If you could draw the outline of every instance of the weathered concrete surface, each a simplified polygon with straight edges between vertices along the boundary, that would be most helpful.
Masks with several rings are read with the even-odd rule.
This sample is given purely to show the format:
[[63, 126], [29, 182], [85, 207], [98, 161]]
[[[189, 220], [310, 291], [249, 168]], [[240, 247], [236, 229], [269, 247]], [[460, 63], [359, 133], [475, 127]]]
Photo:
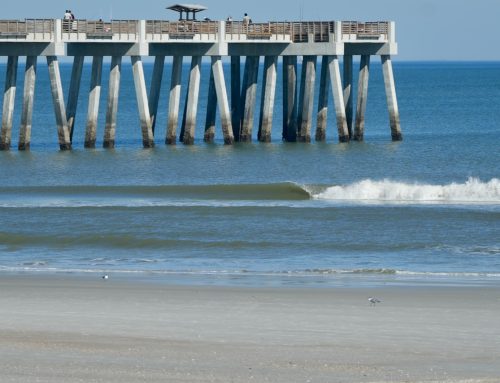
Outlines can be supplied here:
[[328, 61], [328, 56], [323, 56], [321, 65], [320, 84], [318, 104], [317, 121], [317, 125], [315, 139], [317, 141], [325, 141], [326, 137], [327, 118], [328, 108], [328, 93], [329, 89], [328, 84], [329, 80]]
[[149, 107], [151, 123], [153, 133], [154, 135], [155, 130], [157, 113], [163, 75], [164, 68], [165, 56], [156, 56], [155, 59], [153, 71], [149, 96]]
[[185, 119], [184, 132], [182, 142], [186, 145], [190, 145], [194, 144], [194, 136], [196, 124], [198, 101], [200, 87], [201, 71], [200, 67], [202, 58], [201, 56], [193, 56], [192, 58], [189, 81], [188, 89], [185, 112]]
[[264, 71], [262, 91], [260, 116], [259, 123], [258, 140], [261, 142], [271, 142], [271, 132], [272, 128], [275, 99], [277, 75], [277, 56], [265, 56]]
[[0, 150], [10, 150], [13, 120], [13, 116], [15, 103], [16, 87], [17, 78], [18, 58], [17, 56], [9, 56], [8, 58], [4, 93], [2, 117], [2, 123], [0, 137]]
[[317, 56], [304, 56], [302, 64], [300, 93], [298, 115], [298, 133], [297, 140], [301, 142], [311, 142], [311, 130], [314, 101], [314, 90], [316, 74], [316, 68]]
[[221, 57], [215, 56], [212, 59], [212, 73], [214, 78], [214, 82], [216, 94], [218, 102], [219, 109], [223, 135], [225, 144], [232, 144], [234, 141], [233, 129], [231, 119], [231, 113], [229, 108], [229, 104], [227, 94]]
[[176, 134], [178, 123], [179, 115], [179, 111], [181, 92], [181, 86], [182, 68], [183, 56], [174, 56], [173, 59], [171, 79], [169, 99], [168, 114], [167, 130], [165, 143], [169, 145], [175, 145], [176, 141]]
[[339, 61], [337, 56], [329, 56], [329, 74], [331, 82], [335, 109], [339, 142], [349, 142], [349, 135], [346, 118], [345, 111], [345, 103], [343, 97], [343, 90], [341, 80], [340, 70], [339, 65]]
[[109, 83], [107, 106], [105, 130], [104, 134], [103, 145], [104, 148], [115, 148], [116, 123], [118, 106], [121, 72], [121, 68], [122, 56], [113, 56], [111, 60]]
[[99, 109], [101, 88], [101, 87], [103, 56], [94, 56], [92, 65], [91, 82], [89, 96], [86, 131], [84, 145], [85, 148], [95, 148], [97, 129], [97, 121]]
[[353, 135], [352, 127], [353, 129], [353, 92], [352, 88], [353, 78], [353, 55], [344, 55], [343, 60], [343, 82], [344, 90], [343, 94], [345, 105], [345, 111], [348, 130], [351, 139]]
[[361, 57], [359, 74], [358, 79], [358, 89], [357, 100], [356, 115], [354, 135], [353, 139], [357, 141], [363, 141], [364, 137], [365, 115], [366, 107], [367, 103], [369, 75], [370, 59], [370, 55], [362, 55]]
[[78, 101], [83, 67], [84, 61], [84, 56], [75, 56], [73, 62], [71, 78], [69, 91], [67, 105], [66, 107], [67, 111], [66, 119], [67, 117], [68, 128], [70, 132], [70, 139], [72, 142], [73, 135]]
[[388, 55], [382, 55], [381, 58], [383, 70], [385, 88], [389, 113], [389, 118], [390, 122], [392, 141], [402, 141], [402, 136], [400, 124], [400, 119], [398, 106], [396, 94], [395, 83], [392, 66], [391, 57]]
[[214, 77], [212, 69], [210, 72], [210, 76], [208, 92], [208, 96], [207, 105], [205, 126], [204, 139], [205, 142], [210, 143], [214, 141], [215, 133], [216, 114], [217, 102], [217, 96], [215, 88], [215, 84]]
[[28, 56], [26, 59], [24, 82], [23, 103], [19, 136], [18, 150], [29, 150], [31, 141], [32, 119], [33, 114], [34, 96], [37, 66], [37, 56]]
[[259, 65], [259, 56], [247, 56], [246, 58], [241, 101], [243, 114], [241, 130], [239, 137], [239, 141], [244, 142], [249, 142], [252, 140], [252, 136], [254, 117], [256, 100]]
[[142, 61], [140, 56], [131, 56], [132, 67], [137, 101], [139, 112], [142, 135], [143, 147], [146, 148], [150, 148], [154, 147], [154, 140], [149, 109], [148, 100], [143, 68]]
[[240, 130], [241, 126], [241, 99], [240, 101], [241, 93], [241, 56], [231, 56], [231, 120], [233, 132], [234, 140], [239, 141]]
[[296, 125], [297, 117], [297, 56], [283, 56], [283, 126], [282, 139], [285, 141], [292, 142], [296, 141], [297, 133], [297, 123]]

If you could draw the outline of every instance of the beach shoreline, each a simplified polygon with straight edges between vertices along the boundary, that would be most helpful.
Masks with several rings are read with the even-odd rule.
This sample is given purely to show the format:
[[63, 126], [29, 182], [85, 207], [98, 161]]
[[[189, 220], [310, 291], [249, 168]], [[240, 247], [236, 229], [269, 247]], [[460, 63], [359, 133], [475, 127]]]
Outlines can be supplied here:
[[[80, 381], [105, 382], [167, 381], [172, 382], [333, 382], [497, 382], [500, 372], [497, 362], [500, 346], [497, 338], [500, 309], [500, 286], [394, 286], [338, 288], [209, 286], [194, 285], [174, 285], [141, 279], [112, 278], [105, 280], [96, 275], [61, 275], [1, 274], [0, 279], [0, 368], [3, 382], [75, 382]], [[372, 307], [366, 298], [375, 294], [382, 302]]]

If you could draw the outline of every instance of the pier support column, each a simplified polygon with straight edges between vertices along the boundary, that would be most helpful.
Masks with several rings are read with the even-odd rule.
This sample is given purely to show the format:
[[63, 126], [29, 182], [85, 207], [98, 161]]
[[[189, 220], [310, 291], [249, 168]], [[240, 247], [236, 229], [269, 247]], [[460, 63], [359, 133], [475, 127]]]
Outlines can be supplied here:
[[51, 90], [58, 132], [58, 138], [60, 150], [71, 150], [71, 145], [70, 134], [67, 121], [66, 113], [60, 73], [57, 56], [47, 56], [47, 61], [50, 80]]
[[344, 91], [343, 93], [345, 105], [345, 111], [349, 135], [352, 139], [353, 135], [352, 127], [353, 119], [353, 94], [352, 90], [353, 74], [353, 55], [345, 55], [343, 58], [343, 83]]
[[317, 122], [316, 133], [315, 137], [316, 141], [325, 141], [326, 137], [327, 118], [328, 108], [328, 93], [329, 89], [328, 82], [329, 82], [328, 75], [328, 56], [323, 56], [322, 58], [320, 80], [319, 98], [318, 103]]
[[277, 56], [265, 56], [264, 71], [261, 104], [260, 118], [259, 123], [258, 140], [261, 142], [271, 142], [271, 135], [275, 98], [277, 71]]
[[12, 129], [14, 108], [15, 104], [16, 84], [17, 80], [18, 56], [9, 56], [8, 58], [6, 75], [4, 95], [3, 103], [2, 122], [0, 138], [0, 150], [10, 150]]
[[113, 56], [111, 60], [109, 83], [105, 129], [103, 143], [103, 148], [114, 148], [115, 146], [116, 124], [118, 105], [121, 71], [122, 56]]
[[345, 105], [343, 96], [343, 92], [341, 80], [338, 56], [329, 56], [329, 74], [332, 88], [336, 117], [339, 141], [340, 142], [349, 142], [349, 135], [346, 118], [345, 109]]
[[141, 56], [131, 56], [132, 67], [136, 94], [139, 111], [142, 135], [143, 145], [144, 148], [150, 148], [154, 147], [154, 138], [152, 130], [151, 121], [148, 102], [148, 98], [145, 81]]
[[75, 119], [77, 108], [81, 80], [82, 72], [84, 61], [84, 56], [75, 56], [73, 62], [71, 79], [67, 103], [67, 113], [66, 117], [70, 134], [70, 139], [72, 143], [74, 129]]
[[103, 56], [94, 56], [92, 64], [91, 81], [89, 95], [87, 119], [86, 130], [84, 145], [85, 148], [95, 148], [96, 139], [97, 123], [100, 99], [102, 73]]
[[192, 145], [194, 142], [194, 136], [195, 132], [198, 103], [200, 84], [200, 76], [201, 72], [200, 70], [202, 58], [201, 56], [193, 56], [191, 64], [189, 81], [188, 90], [183, 121], [182, 136], [182, 142], [187, 145]]
[[210, 72], [210, 76], [208, 92], [208, 97], [206, 115], [205, 131], [204, 136], [204, 141], [208, 143], [213, 142], [215, 134], [216, 113], [217, 103], [217, 97], [215, 87], [214, 76], [212, 70]]
[[231, 120], [234, 140], [239, 141], [240, 132], [241, 126], [241, 102], [240, 98], [241, 94], [241, 56], [231, 56]]
[[156, 120], [159, 100], [164, 68], [165, 56], [156, 56], [155, 59], [153, 73], [151, 83], [149, 98], [149, 107], [151, 123], [152, 131], [154, 135], [155, 130]]
[[314, 89], [316, 74], [316, 66], [317, 56], [304, 56], [303, 58], [301, 74], [301, 83], [298, 116], [298, 141], [303, 142], [311, 142], [311, 129], [314, 101]]
[[259, 56], [246, 56], [245, 69], [242, 92], [241, 102], [243, 106], [242, 108], [243, 116], [241, 129], [239, 139], [242, 142], [251, 142], [252, 138], [252, 134], [254, 117], [256, 99], [259, 64]]
[[212, 56], [212, 71], [218, 104], [223, 135], [225, 144], [233, 144], [234, 140], [233, 129], [231, 121], [231, 112], [230, 112], [228, 99], [224, 76], [222, 61], [220, 56]]
[[383, 70], [385, 87], [386, 94], [389, 113], [392, 141], [402, 141], [402, 135], [400, 125], [400, 119], [397, 101], [396, 92], [391, 59], [390, 55], [382, 55], [381, 58]]
[[356, 115], [354, 135], [354, 140], [359, 141], [363, 141], [364, 137], [365, 115], [367, 101], [368, 89], [369, 73], [370, 59], [370, 55], [362, 55], [361, 57], [359, 74], [358, 83], [357, 100]]
[[174, 56], [173, 59], [170, 89], [169, 97], [168, 114], [167, 130], [165, 142], [168, 145], [176, 145], [176, 132], [178, 124], [181, 92], [181, 86], [182, 68], [183, 56]]
[[36, 78], [37, 56], [26, 56], [26, 63], [24, 81], [23, 103], [19, 136], [18, 150], [29, 150], [30, 148], [31, 137], [32, 121], [34, 98], [35, 82]]
[[297, 56], [283, 56], [283, 126], [282, 139], [285, 141], [292, 142], [296, 141], [297, 133], [297, 128], [296, 124], [297, 118]]

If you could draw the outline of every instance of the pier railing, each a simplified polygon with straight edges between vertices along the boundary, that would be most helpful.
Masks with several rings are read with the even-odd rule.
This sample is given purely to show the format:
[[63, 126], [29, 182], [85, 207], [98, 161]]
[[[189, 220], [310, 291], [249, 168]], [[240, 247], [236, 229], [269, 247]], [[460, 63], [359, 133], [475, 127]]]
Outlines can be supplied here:
[[155, 20], [146, 20], [146, 40], [159, 41], [172, 39], [193, 40], [216, 40], [219, 28], [219, 23], [216, 21], [199, 21], [189, 20], [177, 21]]
[[139, 20], [113, 20], [106, 22], [99, 20], [94, 20], [79, 19], [75, 20], [62, 20], [62, 41], [75, 41], [93, 39], [107, 39], [115, 41], [118, 40], [135, 41], [137, 38], [139, 29], [138, 28]]
[[54, 19], [26, 19], [24, 20], [0, 20], [0, 39], [6, 39], [23, 40], [52, 41], [54, 30]]
[[389, 33], [389, 22], [368, 22], [346, 21], [342, 21], [342, 40], [369, 40], [380, 39], [387, 40]]

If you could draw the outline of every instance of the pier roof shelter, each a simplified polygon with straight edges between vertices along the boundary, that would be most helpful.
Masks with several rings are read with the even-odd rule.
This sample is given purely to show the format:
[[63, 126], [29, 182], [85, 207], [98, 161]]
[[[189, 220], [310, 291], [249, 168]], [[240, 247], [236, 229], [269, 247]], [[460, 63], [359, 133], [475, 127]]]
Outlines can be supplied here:
[[189, 20], [189, 13], [192, 13], [192, 20], [196, 20], [196, 13], [203, 11], [207, 9], [207, 7], [201, 5], [193, 4], [175, 4], [166, 8], [174, 11], [179, 12], [180, 16], [179, 15], [179, 20], [183, 20], [183, 14], [185, 11], [186, 15], [186, 19], [184, 20]]

